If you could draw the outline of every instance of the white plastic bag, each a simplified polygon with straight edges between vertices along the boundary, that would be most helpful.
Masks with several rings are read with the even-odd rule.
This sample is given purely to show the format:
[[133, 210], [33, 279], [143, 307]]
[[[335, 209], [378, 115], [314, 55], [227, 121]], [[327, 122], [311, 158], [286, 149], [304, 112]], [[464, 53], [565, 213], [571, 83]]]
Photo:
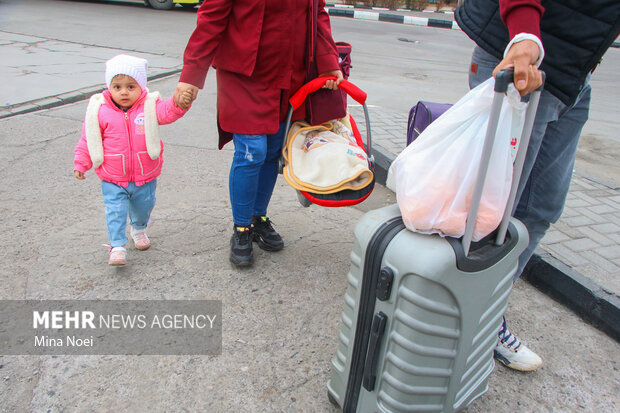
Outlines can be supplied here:
[[[470, 91], [451, 108], [423, 131], [421, 135], [396, 158], [392, 166], [397, 200], [405, 225], [412, 231], [458, 237], [463, 236], [478, 171], [494, 93], [494, 79], [491, 78]], [[523, 124], [526, 104], [520, 101], [520, 97], [514, 86], [510, 85], [507, 96], [503, 101], [495, 140], [472, 239], [478, 241], [496, 229], [501, 221], [508, 198], [512, 179], [513, 163]]]

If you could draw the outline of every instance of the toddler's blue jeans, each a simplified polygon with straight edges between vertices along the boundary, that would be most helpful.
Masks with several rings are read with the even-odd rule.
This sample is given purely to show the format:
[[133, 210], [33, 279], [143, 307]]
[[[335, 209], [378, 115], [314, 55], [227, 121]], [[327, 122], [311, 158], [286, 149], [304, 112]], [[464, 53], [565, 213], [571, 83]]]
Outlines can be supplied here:
[[252, 216], [266, 216], [268, 206], [276, 181], [278, 173], [278, 164], [281, 153], [285, 124], [281, 123], [278, 133], [271, 135], [255, 135], [233, 134], [233, 140], [235, 149], [229, 177], [229, 190], [234, 225], [249, 226], [252, 221]]
[[[588, 118], [591, 90], [588, 76], [573, 106], [567, 106], [556, 97], [546, 90], [542, 92], [517, 194], [514, 216], [526, 225], [529, 235], [529, 245], [519, 258], [519, 264], [515, 279], [519, 277], [551, 223], [555, 223], [561, 216], [571, 180], [578, 142], [584, 125]], [[500, 61], [476, 45], [472, 58], [472, 69], [476, 67], [476, 72], [469, 72], [469, 85], [473, 88], [492, 76], [492, 71]]]
[[102, 181], [102, 192], [104, 201], [108, 235], [111, 247], [124, 246], [128, 241], [126, 234], [127, 217], [129, 216], [130, 223], [136, 229], [142, 229], [146, 228], [151, 213], [155, 205], [156, 198], [155, 193], [157, 180], [156, 179], [141, 186], [137, 186], [132, 182], [125, 188], [116, 184], [105, 181]]

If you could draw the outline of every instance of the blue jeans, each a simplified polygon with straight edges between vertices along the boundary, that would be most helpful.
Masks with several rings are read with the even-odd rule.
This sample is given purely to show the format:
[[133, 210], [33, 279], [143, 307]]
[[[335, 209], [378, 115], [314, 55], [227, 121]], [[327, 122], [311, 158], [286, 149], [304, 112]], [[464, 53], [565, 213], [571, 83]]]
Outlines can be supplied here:
[[113, 183], [102, 181], [102, 192], [105, 205], [107, 228], [109, 240], [112, 247], [124, 246], [128, 241], [126, 234], [127, 216], [129, 216], [130, 223], [136, 229], [142, 229], [146, 228], [151, 213], [154, 207], [156, 199], [155, 195], [156, 185], [156, 179], [141, 186], [137, 186], [132, 182], [125, 188]]
[[282, 148], [285, 124], [281, 123], [278, 133], [271, 135], [253, 135], [233, 134], [233, 139], [235, 150], [229, 177], [229, 190], [234, 224], [240, 226], [250, 226], [253, 216], [266, 216], [268, 206], [276, 181], [278, 173], [278, 164]]
[[[561, 216], [569, 188], [573, 170], [577, 147], [582, 129], [588, 118], [591, 90], [588, 77], [575, 103], [571, 106], [567, 106], [546, 90], [542, 92], [517, 194], [514, 216], [526, 225], [530, 239], [527, 248], [519, 258], [519, 264], [515, 279], [519, 277], [551, 223], [555, 223]], [[490, 77], [499, 60], [477, 46], [472, 54], [472, 67], [477, 64], [477, 73], [469, 72], [469, 86], [473, 88]]]

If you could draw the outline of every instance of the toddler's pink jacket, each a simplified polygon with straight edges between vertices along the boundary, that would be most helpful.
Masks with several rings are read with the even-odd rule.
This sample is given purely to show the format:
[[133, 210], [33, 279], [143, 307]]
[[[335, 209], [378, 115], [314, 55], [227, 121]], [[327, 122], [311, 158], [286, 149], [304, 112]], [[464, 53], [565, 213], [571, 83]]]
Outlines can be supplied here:
[[[148, 93], [144, 89], [141, 96], [131, 108], [125, 112], [116, 106], [112, 100], [108, 89], [102, 93], [105, 101], [98, 110], [98, 118], [102, 139], [104, 159], [102, 164], [94, 170], [100, 179], [126, 187], [130, 181], [140, 186], [156, 178], [160, 175], [163, 162], [163, 143], [161, 143], [161, 152], [158, 158], [153, 161], [147, 151], [145, 136], [144, 113], [144, 101]], [[156, 103], [156, 116], [159, 124], [169, 124], [182, 117], [187, 112], [175, 106], [172, 98], [165, 100], [158, 99]], [[85, 120], [81, 137], [75, 149], [74, 169], [81, 172], [87, 172], [93, 165], [88, 149], [86, 135], [86, 122]]]

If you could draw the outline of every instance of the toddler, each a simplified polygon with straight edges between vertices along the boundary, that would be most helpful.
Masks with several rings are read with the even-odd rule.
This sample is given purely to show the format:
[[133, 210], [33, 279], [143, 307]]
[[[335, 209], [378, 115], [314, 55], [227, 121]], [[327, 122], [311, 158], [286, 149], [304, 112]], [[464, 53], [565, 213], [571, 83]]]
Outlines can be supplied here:
[[[138, 251], [150, 248], [150, 241], [146, 233], [146, 227], [155, 204], [156, 181], [161, 172], [163, 145], [158, 134], [158, 125], [173, 123], [187, 112], [176, 106], [172, 99], [162, 100], [157, 92], [149, 93], [146, 87], [147, 60], [127, 55], [117, 55], [106, 62], [105, 78], [108, 89], [91, 97], [87, 108], [82, 135], [75, 149], [74, 174], [77, 179], [85, 179], [84, 173], [93, 166], [101, 181], [109, 241], [109, 265], [126, 265], [126, 245], [128, 241], [126, 234], [127, 215], [131, 225], [130, 234]], [[182, 105], [187, 109], [192, 100], [192, 93], [188, 91], [182, 95]]]

